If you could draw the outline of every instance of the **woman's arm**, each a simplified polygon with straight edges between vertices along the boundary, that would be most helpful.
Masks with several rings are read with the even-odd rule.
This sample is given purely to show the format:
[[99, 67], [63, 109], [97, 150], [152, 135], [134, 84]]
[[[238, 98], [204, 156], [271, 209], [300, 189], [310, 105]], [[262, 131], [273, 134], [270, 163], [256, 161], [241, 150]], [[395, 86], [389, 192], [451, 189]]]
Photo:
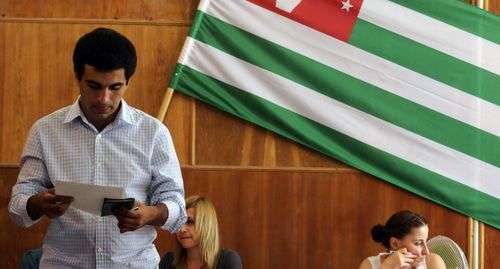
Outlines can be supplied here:
[[371, 265], [367, 257], [361, 264], [360, 263], [359, 269], [372, 269]]

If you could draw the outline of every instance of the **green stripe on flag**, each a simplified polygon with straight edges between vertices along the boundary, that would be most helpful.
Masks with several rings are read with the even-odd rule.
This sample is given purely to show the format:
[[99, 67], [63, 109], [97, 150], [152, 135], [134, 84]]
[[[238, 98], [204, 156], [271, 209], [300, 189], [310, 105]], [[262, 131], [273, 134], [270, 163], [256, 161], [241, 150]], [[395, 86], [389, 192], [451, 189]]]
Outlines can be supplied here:
[[500, 96], [498, 93], [498, 85], [500, 85], [500, 76], [478, 67], [450, 56], [442, 52], [433, 49], [377, 26], [361, 19], [358, 19], [352, 32], [349, 42], [352, 45], [424, 75], [480, 98], [495, 104], [500, 104]]
[[[498, 207], [499, 199], [490, 196], [442, 176], [375, 148], [278, 106], [261, 98], [205, 75], [189, 67], [178, 64], [174, 77], [170, 86], [175, 89], [256, 124], [346, 163], [416, 194], [457, 211], [466, 214], [473, 210], [476, 218], [496, 228], [500, 228], [500, 207]], [[200, 91], [195, 89], [205, 89]], [[255, 113], [257, 111], [265, 113]], [[449, 199], [454, 197], [458, 199]]]
[[408, 8], [458, 28], [470, 33], [491, 41], [497, 44], [500, 44], [500, 34], [498, 20], [498, 16], [473, 6], [463, 1], [437, 0], [428, 1], [430, 0], [391, 0], [391, 1]]
[[[498, 167], [500, 167], [500, 139], [493, 135], [388, 92], [371, 85], [282, 47], [239, 29], [212, 16], [205, 14], [197, 36], [192, 37], [200, 41], [210, 45], [236, 57], [286, 78], [311, 89], [358, 109], [444, 145]], [[282, 59], [289, 59], [285, 64]]]

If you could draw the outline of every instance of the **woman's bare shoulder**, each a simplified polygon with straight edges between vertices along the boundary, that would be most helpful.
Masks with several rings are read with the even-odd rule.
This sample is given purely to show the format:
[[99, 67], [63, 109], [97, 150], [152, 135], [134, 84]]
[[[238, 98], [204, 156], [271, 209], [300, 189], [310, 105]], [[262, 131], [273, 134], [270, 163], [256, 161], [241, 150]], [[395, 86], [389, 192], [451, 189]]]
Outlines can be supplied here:
[[445, 263], [444, 262], [442, 258], [437, 254], [433, 253], [429, 253], [426, 258], [426, 261], [427, 269], [446, 269]]
[[361, 264], [360, 263], [359, 269], [372, 269], [371, 265], [367, 257], [366, 260], [365, 258]]

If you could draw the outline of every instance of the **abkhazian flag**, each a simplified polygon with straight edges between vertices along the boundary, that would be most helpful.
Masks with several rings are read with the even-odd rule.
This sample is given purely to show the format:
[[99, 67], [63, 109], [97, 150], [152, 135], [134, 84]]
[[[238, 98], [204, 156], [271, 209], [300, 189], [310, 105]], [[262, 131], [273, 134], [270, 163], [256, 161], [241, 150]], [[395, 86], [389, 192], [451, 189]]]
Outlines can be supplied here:
[[458, 0], [251, 0], [202, 0], [177, 65], [170, 86], [175, 89], [316, 150], [409, 191], [498, 228], [500, 222], [500, 17]]

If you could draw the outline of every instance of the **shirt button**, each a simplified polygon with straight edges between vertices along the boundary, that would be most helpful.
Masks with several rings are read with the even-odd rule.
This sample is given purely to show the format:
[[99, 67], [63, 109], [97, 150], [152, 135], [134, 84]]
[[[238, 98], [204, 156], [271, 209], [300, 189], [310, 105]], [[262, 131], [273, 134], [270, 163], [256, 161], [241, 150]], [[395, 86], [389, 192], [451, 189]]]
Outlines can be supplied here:
[[103, 220], [103, 218], [102, 217], [98, 217], [97, 220], [97, 222], [102, 222]]
[[98, 162], [96, 163], [97, 167], [102, 167], [102, 163], [100, 162]]
[[100, 247], [98, 247], [97, 250], [98, 252], [102, 252], [102, 248]]

